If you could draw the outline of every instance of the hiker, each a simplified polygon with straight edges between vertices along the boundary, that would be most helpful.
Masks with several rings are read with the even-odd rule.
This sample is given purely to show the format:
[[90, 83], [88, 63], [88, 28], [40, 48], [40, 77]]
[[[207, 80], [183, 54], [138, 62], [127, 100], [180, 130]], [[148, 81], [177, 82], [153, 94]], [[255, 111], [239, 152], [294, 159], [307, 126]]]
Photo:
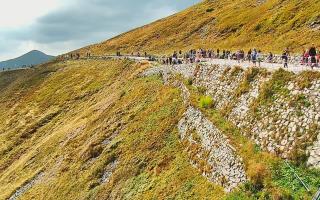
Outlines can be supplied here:
[[269, 63], [272, 63], [273, 59], [273, 55], [272, 52], [269, 52], [267, 59]]
[[251, 59], [254, 66], [256, 67], [257, 57], [257, 52], [255, 48], [251, 54]]
[[226, 51], [224, 50], [223, 49], [222, 55], [222, 59], [225, 59], [226, 55]]
[[196, 63], [201, 62], [201, 50], [199, 49], [196, 53], [195, 57], [195, 61]]
[[316, 66], [316, 61], [317, 51], [314, 44], [312, 44], [312, 46], [309, 50], [309, 54], [311, 61], [311, 68], [314, 69], [312, 68]]
[[239, 63], [240, 63], [241, 57], [241, 50], [237, 50], [236, 55], [235, 54], [236, 59], [238, 62]]
[[242, 63], [244, 61], [244, 57], [245, 55], [244, 50], [240, 50], [240, 58]]
[[178, 64], [178, 56], [176, 51], [175, 50], [172, 56], [172, 60], [173, 64]]
[[176, 59], [178, 58], [177, 52], [175, 50], [172, 56], [175, 60]]
[[247, 54], [247, 57], [250, 64], [252, 56], [251, 53], [252, 55], [252, 50], [250, 48]]
[[148, 57], [147, 52], [144, 52], [145, 57]]
[[171, 61], [173, 61], [171, 56], [169, 56], [169, 65], [172, 65], [173, 62]]
[[283, 50], [282, 59], [284, 63], [284, 68], [288, 68], [288, 53], [286, 49], [284, 52]]
[[320, 49], [317, 49], [317, 54], [316, 58], [317, 62], [317, 67], [319, 67], [320, 63]]
[[256, 59], [258, 63], [258, 67], [262, 66], [261, 65], [262, 59], [261, 50], [258, 50], [256, 57]]

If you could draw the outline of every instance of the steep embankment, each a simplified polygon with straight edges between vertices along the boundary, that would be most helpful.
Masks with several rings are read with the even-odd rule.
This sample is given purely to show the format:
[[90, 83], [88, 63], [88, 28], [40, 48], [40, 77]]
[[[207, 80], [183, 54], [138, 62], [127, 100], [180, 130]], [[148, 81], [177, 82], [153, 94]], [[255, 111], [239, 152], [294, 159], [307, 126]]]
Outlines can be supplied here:
[[[156, 67], [146, 71], [145, 75], [156, 74], [161, 74], [165, 82], [176, 86], [181, 89], [184, 99], [191, 99], [184, 101], [189, 107], [183, 118], [179, 123], [179, 129], [180, 135], [190, 156], [190, 162], [196, 167], [203, 170], [203, 175], [213, 182], [221, 185], [227, 190], [245, 181], [244, 188], [233, 194], [255, 198], [290, 199], [310, 199], [301, 183], [295, 182], [299, 179], [292, 179], [293, 171], [284, 160], [278, 159], [282, 157], [293, 161], [295, 170], [300, 174], [307, 187], [313, 185], [316, 190], [320, 182], [319, 175], [320, 171], [305, 168], [306, 166], [320, 168], [319, 100], [320, 74], [315, 72], [304, 72], [300, 74], [294, 74], [281, 69], [271, 73], [264, 69], [252, 68], [245, 70], [238, 67], [229, 67], [213, 65], [203, 65], [183, 65]], [[183, 85], [182, 80], [188, 88]]]
[[238, 1], [228, 0], [206, 0], [184, 11], [142, 27], [120, 35], [114, 38], [101, 43], [89, 46], [80, 50], [84, 54], [89, 51], [95, 55], [101, 55], [120, 51], [124, 53], [139, 52], [145, 51], [159, 54], [170, 53], [174, 50], [184, 50], [192, 48], [217, 48], [246, 49], [255, 47], [267, 51], [282, 51], [285, 47], [289, 47], [298, 52], [314, 43], [318, 46], [320, 45], [320, 2], [316, 0], [301, 1], [299, 0], [270, 0], [266, 1], [250, 0], [242, 0]]
[[149, 65], [148, 64], [129, 61], [106, 60], [108, 61], [70, 61], [58, 63], [53, 63], [33, 69], [0, 73], [1, 92], [0, 101], [0, 192], [0, 199], [19, 197], [23, 199], [131, 199], [176, 198], [185, 199], [191, 197], [203, 199], [205, 195], [213, 199], [218, 199], [224, 196], [223, 189], [208, 181], [188, 162], [188, 156], [179, 140], [177, 125], [182, 116], [184, 109], [178, 89], [163, 85], [160, 78], [156, 76], [140, 78], [136, 75]]
[[[274, 154], [267, 153], [269, 150], [258, 137], [252, 137], [260, 146], [251, 141], [246, 133], [256, 134], [253, 127], [248, 127], [248, 132], [241, 125], [233, 126], [238, 118], [247, 116], [234, 114], [242, 104], [238, 105], [242, 98], [256, 90], [254, 86], [255, 80], [273, 80], [271, 74], [260, 73], [250, 76], [238, 68], [225, 70], [210, 66], [184, 66], [152, 68], [148, 71], [149, 63], [111, 59], [107, 60], [86, 60], [55, 62], [32, 69], [0, 73], [0, 113], [0, 157], [0, 199], [156, 199], [234, 199], [279, 198], [309, 199], [320, 183], [318, 170], [304, 168], [305, 159], [290, 158], [299, 162], [300, 166], [293, 167], [313, 192], [308, 194], [299, 181], [294, 177], [290, 168]], [[198, 105], [200, 96], [207, 90], [208, 95], [214, 95], [216, 107], [204, 108]], [[305, 146], [316, 139], [307, 134], [308, 141], [292, 147], [296, 149], [303, 149], [301, 156], [296, 158], [305, 158]], [[271, 82], [271, 95], [281, 94], [283, 85], [276, 82]], [[317, 77], [301, 81], [303, 88], [314, 88], [313, 84]], [[292, 105], [303, 107], [308, 100], [299, 98]], [[244, 82], [238, 90], [235, 85], [243, 78]], [[225, 87], [224, 92], [210, 93], [221, 87]], [[264, 108], [267, 104], [258, 104], [254, 104], [257, 109]], [[257, 126], [262, 118], [258, 118], [252, 124]], [[307, 108], [314, 109], [313, 99]], [[207, 70], [217, 72], [213, 78]], [[227, 102], [232, 103], [232, 108], [225, 107]], [[180, 74], [184, 75], [189, 81], [183, 80]], [[281, 137], [289, 134], [284, 131]]]

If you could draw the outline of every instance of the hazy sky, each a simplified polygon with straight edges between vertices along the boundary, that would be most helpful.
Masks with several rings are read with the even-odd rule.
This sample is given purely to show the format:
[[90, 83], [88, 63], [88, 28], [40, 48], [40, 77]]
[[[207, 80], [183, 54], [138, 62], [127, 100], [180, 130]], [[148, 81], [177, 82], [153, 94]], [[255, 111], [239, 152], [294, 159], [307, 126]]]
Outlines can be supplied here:
[[102, 41], [123, 32], [177, 12], [194, 4], [201, 0], [0, 0], [0, 61], [18, 56], [31, 50], [37, 49], [49, 54], [56, 55], [90, 44]]

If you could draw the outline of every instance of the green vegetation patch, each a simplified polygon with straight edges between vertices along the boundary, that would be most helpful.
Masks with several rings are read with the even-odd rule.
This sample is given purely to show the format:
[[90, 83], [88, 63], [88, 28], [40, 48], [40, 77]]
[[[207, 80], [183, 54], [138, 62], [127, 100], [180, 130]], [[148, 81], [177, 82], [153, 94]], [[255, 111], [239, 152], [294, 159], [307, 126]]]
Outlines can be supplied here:
[[201, 98], [200, 96], [199, 107], [202, 108], [207, 108], [205, 109], [212, 108], [214, 106], [214, 102], [211, 96], [202, 96]]

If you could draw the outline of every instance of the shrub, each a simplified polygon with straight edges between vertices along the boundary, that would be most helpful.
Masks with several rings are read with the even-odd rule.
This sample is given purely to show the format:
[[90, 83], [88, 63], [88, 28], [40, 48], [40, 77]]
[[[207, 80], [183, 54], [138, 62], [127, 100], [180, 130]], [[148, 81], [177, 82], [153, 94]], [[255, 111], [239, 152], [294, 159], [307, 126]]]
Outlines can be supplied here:
[[259, 72], [259, 68], [249, 68], [245, 73], [245, 80], [249, 82], [249, 83], [254, 81], [255, 77], [259, 74], [260, 70]]
[[200, 97], [200, 102], [199, 104], [200, 108], [212, 108], [214, 103], [213, 104], [213, 100], [212, 97], [208, 96], [202, 96], [204, 97]]
[[305, 166], [309, 156], [306, 153], [304, 149], [293, 148], [295, 149], [291, 152], [290, 151], [289, 157], [295, 165], [300, 166]]
[[126, 91], [122, 90], [124, 91], [121, 91], [120, 95], [120, 99], [126, 95]]
[[240, 73], [244, 71], [243, 70], [240, 66], [236, 66], [232, 68], [230, 74], [231, 72], [231, 76], [236, 76]]
[[320, 74], [319, 72], [309, 71], [305, 71], [301, 73], [297, 79], [297, 84], [300, 89], [309, 88], [312, 86], [312, 82], [315, 80], [316, 80], [320, 78]]
[[231, 69], [232, 68], [228, 66], [228, 67], [225, 68], [222, 74], [224, 76], [228, 74], [228, 73]]
[[193, 82], [192, 78], [188, 78], [187, 81], [187, 85], [192, 85], [193, 83]]
[[205, 94], [207, 90], [206, 87], [200, 86], [202, 87], [197, 87], [198, 92], [203, 95]]
[[206, 8], [206, 12], [211, 12], [215, 10], [212, 8], [208, 8], [207, 10]]
[[192, 135], [192, 139], [198, 143], [201, 143], [202, 139], [201, 138], [197, 133], [198, 132], [193, 132]]
[[258, 31], [263, 27], [261, 26], [263, 25], [259, 24], [254, 27], [254, 31]]
[[266, 166], [260, 163], [252, 163], [248, 168], [248, 169], [247, 173], [250, 180], [252, 184], [251, 186], [253, 190], [257, 192], [257, 191], [261, 191], [264, 187], [264, 182], [265, 177], [268, 177], [270, 173]]
[[260, 90], [260, 94], [258, 100], [259, 102], [257, 103], [262, 104], [272, 101], [275, 94], [289, 95], [289, 90], [285, 87], [289, 81], [291, 81], [293, 77], [293, 73], [285, 71], [284, 69], [280, 69], [273, 73], [271, 80], [268, 81], [268, 82], [261, 86]]
[[311, 105], [311, 104], [308, 100], [306, 96], [302, 94], [297, 95], [293, 96], [293, 97], [289, 103], [290, 106], [293, 107], [299, 108], [304, 107], [310, 107]]

